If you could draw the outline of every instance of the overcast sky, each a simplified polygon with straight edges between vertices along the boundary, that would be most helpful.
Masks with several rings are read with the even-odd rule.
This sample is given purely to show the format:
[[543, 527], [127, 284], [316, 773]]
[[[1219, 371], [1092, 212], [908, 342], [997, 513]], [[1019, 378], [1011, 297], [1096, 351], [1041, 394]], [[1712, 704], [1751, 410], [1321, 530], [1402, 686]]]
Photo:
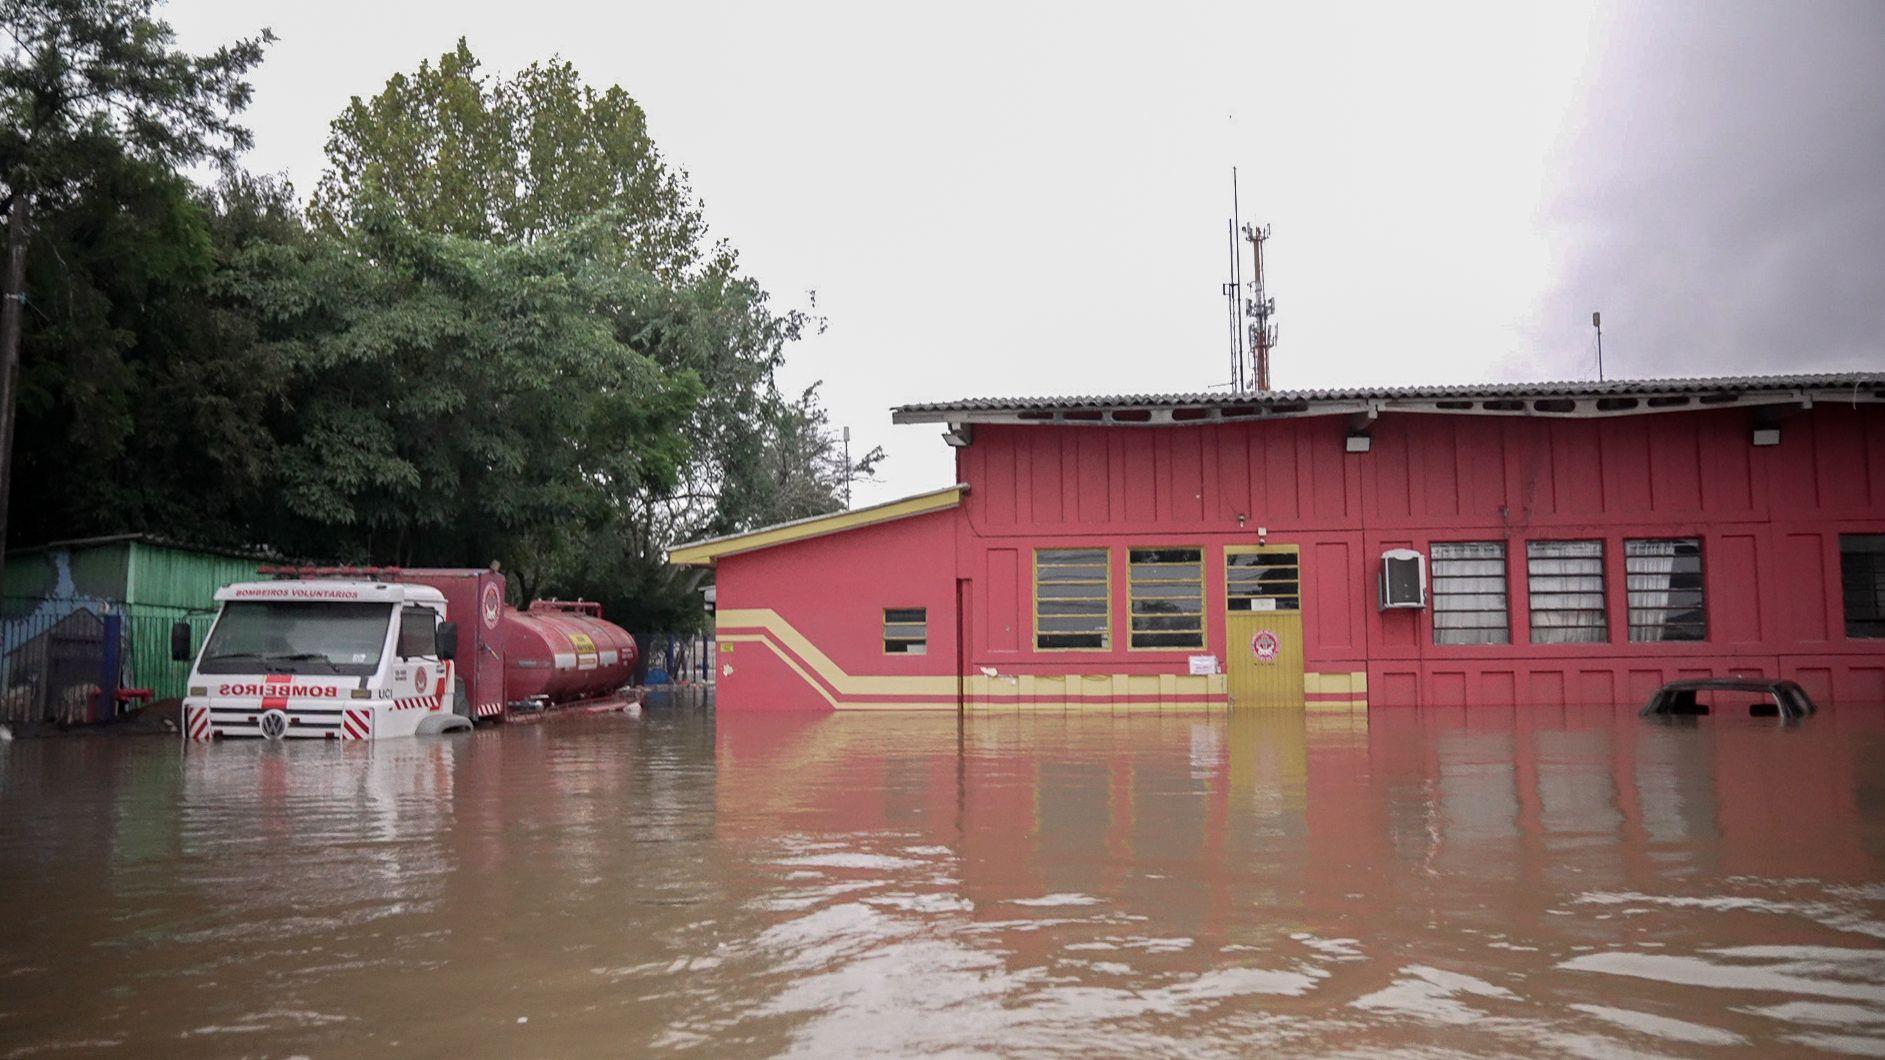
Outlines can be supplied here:
[[859, 505], [949, 483], [953, 461], [934, 426], [891, 427], [890, 405], [970, 396], [1203, 390], [1229, 379], [1223, 283], [1231, 165], [1239, 166], [1245, 218], [1274, 226], [1267, 259], [1281, 333], [1273, 375], [1277, 387], [1595, 377], [1590, 311], [1603, 310], [1607, 374], [1633, 377], [1885, 366], [1885, 2], [1657, 5], [907, 4], [385, 2], [268, 3], [179, 0], [166, 9], [185, 46], [201, 50], [270, 25], [280, 38], [255, 76], [251, 170], [286, 173], [304, 197], [321, 173], [327, 123], [347, 102], [465, 38], [493, 73], [560, 53], [596, 85], [621, 84], [643, 105], [669, 162], [687, 169], [711, 224], [782, 304], [803, 304], [813, 289], [830, 330], [792, 349], [787, 384], [819, 380], [836, 422], [852, 426], [856, 449], [887, 447], [881, 480], [858, 488]]

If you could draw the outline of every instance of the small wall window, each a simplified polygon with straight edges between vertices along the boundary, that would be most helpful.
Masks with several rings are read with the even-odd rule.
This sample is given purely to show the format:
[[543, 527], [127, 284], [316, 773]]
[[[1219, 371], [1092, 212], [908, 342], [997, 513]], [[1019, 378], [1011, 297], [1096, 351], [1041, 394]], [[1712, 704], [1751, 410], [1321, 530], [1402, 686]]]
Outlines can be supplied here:
[[885, 654], [927, 654], [927, 624], [925, 608], [886, 608], [884, 612], [883, 642]]
[[1527, 544], [1531, 642], [1536, 644], [1603, 643], [1609, 640], [1606, 613], [1602, 541], [1534, 541]]
[[1626, 540], [1625, 561], [1629, 616], [1629, 639], [1634, 642], [1701, 641], [1707, 639], [1701, 543], [1698, 538], [1677, 539]]
[[1109, 647], [1110, 560], [1107, 548], [1091, 549], [1040, 549], [1035, 554], [1035, 645], [1038, 650], [1105, 649]]
[[436, 633], [437, 613], [429, 608], [409, 605], [402, 607], [397, 647], [399, 656], [403, 658], [431, 657], [437, 654], [437, 642]]
[[1300, 611], [1300, 571], [1298, 554], [1293, 548], [1259, 552], [1226, 552], [1226, 591], [1227, 611]]
[[1849, 534], [1840, 536], [1842, 587], [1847, 637], [1852, 638], [1885, 638], [1885, 534]]
[[1510, 644], [1510, 630], [1506, 549], [1503, 542], [1433, 543], [1429, 552], [1434, 644], [1441, 645]]
[[1204, 647], [1202, 550], [1198, 548], [1135, 548], [1130, 550], [1130, 598], [1131, 614], [1130, 647], [1137, 649], [1200, 649]]

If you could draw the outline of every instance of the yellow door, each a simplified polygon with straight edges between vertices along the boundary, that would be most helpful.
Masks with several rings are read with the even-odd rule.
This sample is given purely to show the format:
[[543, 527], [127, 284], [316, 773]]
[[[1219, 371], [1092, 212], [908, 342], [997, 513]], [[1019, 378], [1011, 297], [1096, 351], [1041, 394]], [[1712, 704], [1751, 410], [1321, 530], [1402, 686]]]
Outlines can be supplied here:
[[1296, 545], [1234, 545], [1225, 547], [1227, 619], [1226, 668], [1232, 707], [1240, 708], [1272, 708], [1303, 709], [1304, 700], [1301, 599], [1299, 553]]

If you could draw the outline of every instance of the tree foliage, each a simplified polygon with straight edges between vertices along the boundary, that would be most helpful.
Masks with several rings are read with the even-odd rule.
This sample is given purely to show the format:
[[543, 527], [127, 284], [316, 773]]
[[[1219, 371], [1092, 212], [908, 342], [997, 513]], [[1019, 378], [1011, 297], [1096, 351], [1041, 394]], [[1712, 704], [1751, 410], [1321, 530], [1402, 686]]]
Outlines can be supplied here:
[[253, 93], [246, 76], [273, 37], [267, 30], [202, 56], [177, 51], [172, 27], [153, 16], [156, 0], [0, 0], [0, 26], [6, 27], [5, 57], [0, 63], [0, 178], [8, 183], [8, 199], [21, 188], [57, 199], [77, 193], [104, 160], [136, 160], [168, 173], [205, 159], [229, 163], [250, 144], [250, 134], [234, 120]]
[[645, 114], [621, 88], [591, 89], [560, 59], [535, 64], [506, 79], [486, 76], [465, 44], [348, 107], [331, 125], [329, 168], [304, 211], [288, 186], [228, 167], [216, 189], [196, 188], [179, 169], [206, 160], [231, 163], [248, 136], [235, 122], [267, 33], [202, 57], [178, 54], [149, 0], [0, 0], [15, 42], [0, 80], [0, 168], [42, 203], [30, 272], [11, 539], [24, 543], [133, 529], [211, 544], [272, 548], [296, 558], [464, 566], [502, 561], [521, 591], [597, 597], [633, 629], [685, 628], [702, 621], [696, 573], [666, 567], [665, 550], [677, 541], [829, 511], [882, 454], [845, 461], [813, 388], [788, 399], [774, 381], [789, 346], [819, 321], [802, 311], [777, 309], [725, 243], [709, 243], [701, 204], [649, 138]]
[[0, 0], [0, 180], [9, 212], [26, 194], [33, 201], [10, 534], [24, 540], [146, 525], [182, 535], [220, 537], [223, 520], [243, 502], [240, 488], [222, 488], [255, 473], [260, 461], [246, 431], [218, 408], [267, 391], [283, 378], [279, 367], [257, 359], [245, 339], [248, 324], [211, 298], [220, 217], [177, 169], [200, 161], [231, 162], [249, 139], [235, 117], [251, 97], [246, 74], [260, 59], [268, 32], [200, 56], [177, 51], [170, 26], [153, 16], [152, 0]]
[[299, 532], [294, 545], [405, 563], [478, 564], [517, 548], [534, 549], [539, 528], [602, 523], [620, 496], [672, 487], [690, 450], [680, 430], [702, 393], [693, 373], [669, 370], [628, 339], [635, 334], [684, 343], [683, 307], [653, 275], [608, 264], [596, 252], [606, 237], [606, 217], [530, 244], [495, 244], [419, 230], [385, 206], [368, 203], [343, 237], [315, 236], [294, 247], [267, 243], [250, 248], [227, 276], [228, 289], [254, 309], [275, 354], [296, 376], [278, 424], [277, 497]]
[[571, 64], [560, 60], [534, 63], [506, 80], [488, 77], [462, 38], [454, 49], [410, 74], [395, 74], [377, 96], [354, 99], [333, 123], [327, 146], [328, 169], [313, 194], [309, 216], [321, 227], [336, 231], [349, 223], [351, 208], [367, 194], [381, 195], [416, 228], [494, 242], [527, 242], [563, 231], [605, 211], [613, 219], [622, 252], [640, 266], [672, 280], [698, 267], [706, 254], [703, 209], [688, 187], [685, 173], [670, 168], [649, 135], [643, 109], [618, 85], [599, 92], [583, 83]]
[[620, 86], [596, 91], [562, 60], [533, 64], [510, 78], [490, 78], [462, 39], [452, 51], [392, 80], [372, 99], [355, 99], [333, 124], [328, 145], [329, 166], [309, 207], [316, 228], [337, 233], [356, 223], [362, 202], [379, 202], [417, 229], [502, 245], [528, 245], [580, 227], [597, 231], [594, 253], [625, 268], [645, 270], [667, 287], [677, 311], [653, 322], [618, 314], [615, 328], [668, 372], [692, 375], [704, 387], [682, 430], [690, 449], [675, 482], [617, 491], [615, 508], [586, 536], [545, 525], [530, 548], [516, 547], [549, 586], [607, 594], [669, 622], [700, 611], [689, 580], [664, 567], [664, 549], [677, 540], [736, 531], [836, 508], [848, 479], [871, 471], [881, 452], [848, 468], [827, 458], [837, 449], [812, 391], [790, 400], [775, 385], [788, 346], [820, 322], [802, 310], [775, 310], [766, 291], [740, 270], [737, 256], [725, 243], [709, 243], [703, 212], [683, 173], [670, 167], [648, 135], [645, 114]]

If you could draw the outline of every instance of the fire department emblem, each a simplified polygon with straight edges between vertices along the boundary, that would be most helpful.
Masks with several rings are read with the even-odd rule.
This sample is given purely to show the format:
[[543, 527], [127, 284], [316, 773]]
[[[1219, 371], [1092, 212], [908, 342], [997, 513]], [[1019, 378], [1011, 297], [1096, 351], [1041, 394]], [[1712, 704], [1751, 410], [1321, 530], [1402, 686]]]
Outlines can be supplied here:
[[414, 678], [417, 692], [421, 695], [426, 694], [428, 690], [430, 677], [429, 672], [426, 668], [420, 667], [415, 669]]
[[496, 583], [486, 585], [482, 595], [481, 604], [482, 619], [487, 628], [494, 629], [498, 626], [501, 611], [502, 600]]
[[1250, 644], [1252, 653], [1257, 661], [1265, 663], [1275, 662], [1280, 652], [1280, 640], [1274, 632], [1266, 629], [1257, 632], [1252, 638]]
[[257, 720], [258, 727], [262, 736], [270, 740], [279, 740], [284, 737], [288, 724], [288, 718], [284, 711], [277, 709], [271, 709], [262, 713]]

